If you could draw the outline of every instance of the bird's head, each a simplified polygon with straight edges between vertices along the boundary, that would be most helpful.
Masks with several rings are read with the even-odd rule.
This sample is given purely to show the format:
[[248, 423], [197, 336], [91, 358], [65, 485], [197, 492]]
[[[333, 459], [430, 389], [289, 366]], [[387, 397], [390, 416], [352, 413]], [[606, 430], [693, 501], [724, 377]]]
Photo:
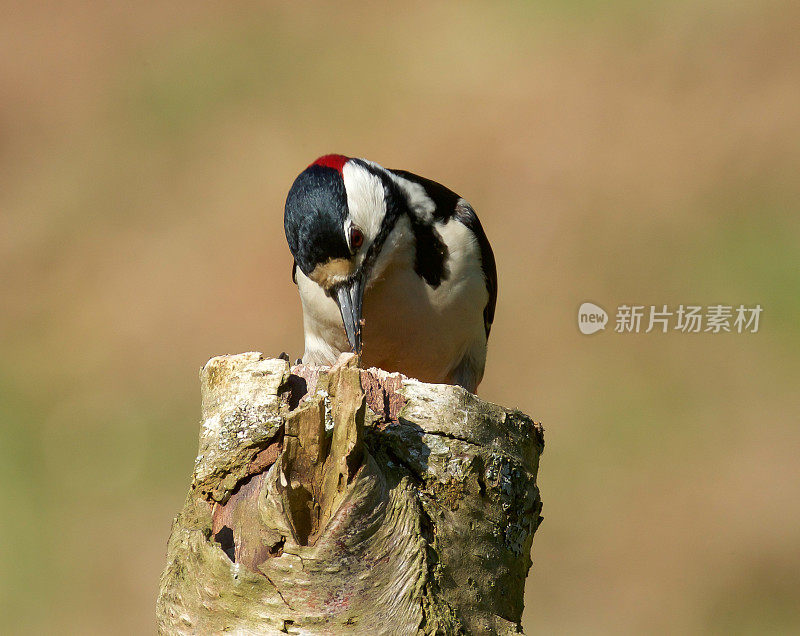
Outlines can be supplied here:
[[364, 287], [391, 226], [387, 212], [389, 198], [383, 181], [367, 169], [362, 162], [340, 155], [326, 155], [316, 160], [299, 175], [290, 189], [285, 206], [284, 225], [289, 248], [299, 269], [336, 301], [339, 307], [347, 337], [354, 351], [361, 352], [361, 324]]

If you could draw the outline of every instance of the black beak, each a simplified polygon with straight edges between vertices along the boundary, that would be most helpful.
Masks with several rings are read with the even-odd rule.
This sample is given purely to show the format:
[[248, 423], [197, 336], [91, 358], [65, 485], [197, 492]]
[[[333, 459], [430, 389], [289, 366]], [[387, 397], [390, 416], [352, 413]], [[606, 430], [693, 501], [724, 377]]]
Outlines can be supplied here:
[[352, 349], [356, 354], [360, 355], [362, 347], [362, 335], [361, 331], [362, 319], [363, 281], [361, 276], [356, 276], [355, 278], [345, 283], [340, 284], [335, 290], [334, 297], [339, 307], [347, 337]]

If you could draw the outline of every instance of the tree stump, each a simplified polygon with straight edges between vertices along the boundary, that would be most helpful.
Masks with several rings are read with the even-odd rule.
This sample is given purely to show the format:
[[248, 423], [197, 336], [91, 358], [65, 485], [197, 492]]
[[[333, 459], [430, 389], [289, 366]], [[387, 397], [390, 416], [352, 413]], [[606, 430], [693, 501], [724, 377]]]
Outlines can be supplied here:
[[157, 605], [157, 626], [162, 634], [518, 634], [533, 535], [540, 522], [541, 503], [536, 478], [543, 441], [542, 427], [520, 412], [487, 403], [459, 387], [427, 384], [376, 369], [360, 370], [353, 354], [345, 354], [334, 367], [295, 366], [254, 353], [211, 358], [201, 372], [203, 418], [199, 452], [185, 506], [174, 520]]

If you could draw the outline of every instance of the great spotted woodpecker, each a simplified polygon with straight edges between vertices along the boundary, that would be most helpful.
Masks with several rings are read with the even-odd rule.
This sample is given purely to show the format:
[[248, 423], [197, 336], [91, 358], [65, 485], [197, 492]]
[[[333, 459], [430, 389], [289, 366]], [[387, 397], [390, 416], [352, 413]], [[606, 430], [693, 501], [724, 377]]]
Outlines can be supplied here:
[[474, 393], [483, 376], [488, 335], [493, 321], [497, 294], [497, 279], [494, 255], [476, 213], [463, 198], [438, 183], [403, 170], [388, 170], [370, 161], [333, 154], [324, 156], [311, 163], [294, 181], [286, 201], [284, 221], [286, 237], [294, 259], [293, 278], [299, 289], [304, 314], [305, 363], [333, 364], [341, 352], [352, 350], [361, 354], [362, 364], [399, 372], [426, 382], [457, 384]]

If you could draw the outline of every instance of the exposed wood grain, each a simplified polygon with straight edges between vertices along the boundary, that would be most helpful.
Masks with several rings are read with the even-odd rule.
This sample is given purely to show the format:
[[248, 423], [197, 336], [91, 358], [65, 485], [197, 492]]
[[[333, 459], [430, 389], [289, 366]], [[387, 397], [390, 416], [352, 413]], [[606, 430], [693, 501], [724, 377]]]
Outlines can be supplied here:
[[376, 369], [357, 369], [355, 356], [343, 356], [333, 368], [298, 366], [252, 353], [211, 359], [201, 374], [204, 407], [200, 446], [189, 496], [173, 526], [157, 607], [158, 627], [162, 634], [238, 633], [243, 634], [518, 634], [532, 535], [542, 518], [536, 475], [543, 445], [542, 428], [520, 413], [487, 403], [455, 386], [427, 385]]

